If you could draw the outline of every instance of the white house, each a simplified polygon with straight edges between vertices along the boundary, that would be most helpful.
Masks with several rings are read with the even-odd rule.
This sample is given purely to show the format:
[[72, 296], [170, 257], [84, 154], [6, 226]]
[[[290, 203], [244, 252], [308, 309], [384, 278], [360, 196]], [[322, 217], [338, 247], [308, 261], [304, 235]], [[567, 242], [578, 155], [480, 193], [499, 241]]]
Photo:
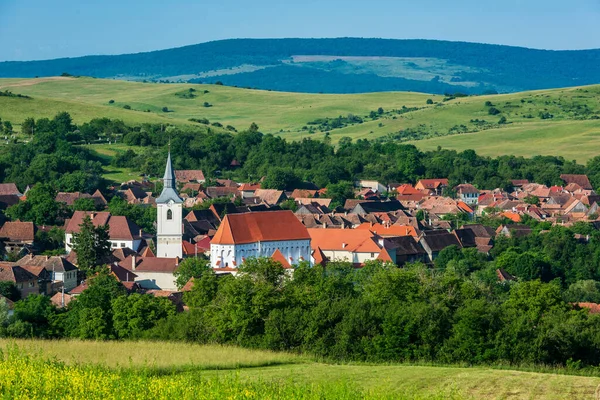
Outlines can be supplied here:
[[210, 244], [211, 266], [216, 269], [227, 268], [236, 268], [244, 262], [248, 257], [270, 257], [278, 250], [290, 265], [295, 265], [302, 261], [311, 261], [311, 239], [306, 228], [290, 210], [279, 211], [257, 212], [226, 215]]
[[143, 288], [147, 290], [158, 290], [177, 291], [175, 274], [173, 274], [178, 267], [180, 260], [179, 258], [171, 258], [145, 257], [130, 255], [118, 264], [135, 275], [135, 282]]
[[[346, 261], [358, 266], [363, 264], [367, 261], [378, 260], [396, 263], [395, 252], [388, 252], [384, 245], [385, 243], [384, 239], [376, 235], [367, 229], [334, 229], [312, 228], [307, 230], [311, 237], [311, 244], [314, 251], [313, 256], [315, 263], [320, 263], [328, 261]], [[326, 260], [321, 259], [325, 256]]]
[[182, 258], [182, 252], [183, 222], [182, 224], [183, 201], [179, 196], [176, 189], [176, 181], [175, 174], [172, 167], [171, 157], [169, 152], [163, 180], [164, 186], [160, 196], [156, 199], [157, 211], [157, 257], [172, 258]]
[[65, 290], [68, 291], [78, 286], [78, 269], [70, 262], [64, 258], [59, 256], [49, 256], [29, 254], [23, 257], [16, 262], [17, 265], [24, 267], [41, 267], [48, 271], [50, 278], [53, 283], [61, 283]]
[[470, 184], [460, 184], [454, 188], [456, 192], [458, 197], [464, 202], [469, 205], [477, 205], [479, 196], [479, 190]]
[[65, 225], [65, 249], [67, 253], [71, 252], [73, 244], [73, 235], [80, 232], [80, 226], [83, 222], [85, 216], [89, 216], [92, 222], [95, 227], [106, 225], [109, 227], [109, 238], [112, 249], [123, 248], [129, 248], [135, 251], [139, 248], [143, 238], [141, 229], [134, 223], [124, 216], [113, 216], [108, 212], [75, 211], [72, 218], [68, 220]]
[[355, 186], [362, 188], [368, 188], [372, 190], [373, 192], [381, 194], [382, 193], [387, 191], [387, 187], [379, 182], [378, 181], [366, 180], [362, 180], [355, 182]]

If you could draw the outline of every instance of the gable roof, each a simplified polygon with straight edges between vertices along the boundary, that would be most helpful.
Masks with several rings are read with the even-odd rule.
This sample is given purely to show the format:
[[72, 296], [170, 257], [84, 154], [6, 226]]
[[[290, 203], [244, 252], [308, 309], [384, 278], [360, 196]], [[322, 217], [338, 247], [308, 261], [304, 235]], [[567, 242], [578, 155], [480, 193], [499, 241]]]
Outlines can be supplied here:
[[51, 303], [58, 308], [60, 308], [67, 307], [69, 303], [73, 300], [73, 296], [66, 293], [56, 292], [50, 299]]
[[594, 189], [593, 188], [587, 176], [588, 175], [580, 174], [561, 174], [560, 177], [566, 184], [574, 183], [578, 185], [582, 188], [588, 190]]
[[381, 201], [368, 201], [357, 204], [352, 211], [356, 213], [362, 212], [366, 213], [387, 212], [396, 211], [404, 209], [400, 201], [393, 199], [395, 200]]
[[376, 224], [365, 222], [355, 228], [358, 229], [367, 229], [375, 234], [385, 237], [390, 236], [410, 236], [417, 237], [418, 235], [417, 231], [414, 226], [406, 225], [388, 225]]
[[[173, 273], [178, 268], [179, 258], [138, 257], [129, 256], [118, 265], [129, 271], [137, 273], [140, 272]], [[135, 257], [135, 270], [133, 267], [134, 257]]]
[[394, 261], [385, 247], [381, 249], [379, 255], [378, 254], [377, 260], [389, 262], [393, 262]]
[[324, 251], [344, 251], [351, 252], [378, 253], [382, 250], [377, 241], [377, 236], [368, 230], [363, 229], [359, 230], [355, 229], [333, 229], [314, 228], [308, 229], [311, 239], [311, 245], [314, 250], [318, 248]]
[[397, 255], [416, 255], [425, 254], [425, 251], [419, 242], [414, 237], [410, 236], [397, 236], [399, 237], [387, 238], [386, 241], [386, 245], [390, 250], [395, 250]]
[[175, 177], [177, 181], [182, 183], [187, 182], [196, 181], [201, 182], [205, 180], [205, 177], [202, 170], [175, 170]]
[[4, 224], [0, 230], [0, 238], [6, 238], [10, 241], [33, 242], [35, 237], [35, 232], [36, 228], [33, 222], [9, 221]]
[[255, 212], [236, 214], [227, 214], [224, 219], [212, 240], [210, 244], [239, 244], [269, 241], [304, 240], [310, 240], [310, 236], [307, 230], [291, 211], [287, 210], [280, 211], [260, 212]]
[[443, 249], [452, 245], [455, 245], [460, 248], [462, 247], [461, 244], [455, 235], [446, 231], [440, 231], [438, 232], [428, 232], [421, 238], [421, 242], [425, 244], [430, 248], [432, 252], [437, 252], [443, 250]]
[[279, 249], [276, 249], [272, 255], [271, 256], [271, 257], [274, 261], [279, 262], [282, 266], [283, 268], [287, 269], [291, 268], [291, 267], [290, 263], [286, 260], [284, 256]]
[[260, 198], [264, 202], [268, 204], [277, 204], [281, 201], [285, 200], [286, 197], [284, 191], [272, 189], [257, 189], [255, 192], [255, 196]]
[[66, 259], [62, 257], [58, 256], [30, 255], [26, 255], [17, 261], [16, 264], [23, 267], [41, 267], [47, 271], [62, 272], [74, 271], [78, 269], [70, 262]]
[[0, 195], [16, 195], [20, 197], [23, 196], [23, 195], [17, 188], [15, 183], [0, 183]]
[[68, 220], [65, 226], [65, 233], [70, 233], [72, 234], [80, 232], [80, 227], [86, 215], [90, 217], [94, 226], [96, 227], [105, 225], [109, 225], [109, 236], [111, 240], [130, 240], [139, 239], [141, 236], [141, 230], [136, 224], [124, 216], [113, 216], [108, 212], [75, 211], [72, 218]]
[[37, 281], [37, 276], [28, 271], [20, 266], [10, 263], [0, 263], [0, 281], [8, 281], [16, 283], [26, 282], [31, 281]]

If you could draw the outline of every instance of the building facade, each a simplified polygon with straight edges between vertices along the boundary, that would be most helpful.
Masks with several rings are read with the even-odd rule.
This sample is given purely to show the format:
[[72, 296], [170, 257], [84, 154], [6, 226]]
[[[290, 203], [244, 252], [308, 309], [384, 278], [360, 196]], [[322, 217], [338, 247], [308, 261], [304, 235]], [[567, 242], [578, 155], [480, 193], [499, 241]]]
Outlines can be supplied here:
[[165, 173], [163, 178], [164, 186], [160, 196], [156, 199], [157, 211], [157, 252], [156, 256], [162, 258], [181, 258], [183, 252], [182, 248], [183, 226], [182, 221], [183, 201], [179, 196], [177, 192], [175, 175], [172, 166], [171, 157], [169, 151]]

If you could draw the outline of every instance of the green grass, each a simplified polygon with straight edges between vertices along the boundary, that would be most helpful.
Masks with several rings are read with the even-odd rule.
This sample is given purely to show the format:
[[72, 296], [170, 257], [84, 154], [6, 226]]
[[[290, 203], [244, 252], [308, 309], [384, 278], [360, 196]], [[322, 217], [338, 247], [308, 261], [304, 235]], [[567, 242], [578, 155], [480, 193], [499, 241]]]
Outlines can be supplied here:
[[[537, 399], [592, 399], [600, 381], [599, 377], [573, 376], [558, 374], [529, 372], [478, 367], [467, 368], [400, 365], [332, 364], [297, 355], [213, 345], [207, 346], [179, 343], [147, 342], [94, 342], [76, 341], [0, 340], [0, 351], [14, 356], [17, 346], [19, 363], [2, 365], [11, 371], [20, 366], [35, 371], [37, 360], [25, 362], [27, 356], [34, 356], [66, 363], [75, 381], [86, 370], [89, 376], [99, 374], [95, 381], [102, 381], [107, 376], [113, 381], [109, 386], [126, 384], [121, 380], [133, 376], [143, 376], [151, 387], [170, 387], [173, 392], [164, 392], [186, 397], [185, 385], [198, 385], [196, 393], [217, 396], [230, 395], [234, 398], [243, 398], [244, 390], [248, 389], [272, 398], [320, 398], [314, 394], [320, 392], [322, 398], [410, 398]], [[206, 392], [211, 388], [222, 391], [224, 385], [236, 393]], [[0, 395], [7, 389], [2, 386], [3, 372], [0, 372]], [[58, 368], [53, 364], [43, 366], [44, 370]], [[276, 386], [281, 392], [272, 392]], [[35, 380], [28, 378], [31, 386]], [[137, 381], [131, 385], [136, 388]]]
[[[595, 150], [600, 132], [600, 119], [590, 119], [594, 114], [600, 118], [600, 85], [593, 86], [486, 96], [466, 97], [443, 102], [441, 96], [403, 92], [390, 92], [342, 95], [290, 93], [243, 89], [214, 85], [140, 83], [88, 78], [40, 78], [36, 79], [0, 79], [0, 89], [32, 96], [31, 100], [18, 98], [0, 97], [0, 118], [10, 120], [19, 130], [19, 124], [27, 117], [51, 117], [60, 111], [69, 111], [76, 122], [83, 122], [96, 117], [118, 118], [133, 124], [145, 122], [172, 124], [182, 126], [199, 125], [188, 121], [189, 118], [206, 118], [213, 122], [235, 126], [238, 130], [245, 129], [253, 122], [258, 124], [262, 132], [278, 134], [290, 140], [298, 140], [307, 137], [322, 139], [326, 132], [309, 133], [302, 128], [315, 119], [353, 114], [364, 118], [371, 111], [381, 107], [387, 112], [376, 121], [366, 117], [365, 122], [330, 131], [330, 137], [334, 143], [344, 136], [373, 139], [395, 135], [405, 129], [418, 129], [425, 139], [411, 142], [423, 149], [433, 149], [438, 146], [459, 150], [471, 148], [483, 154], [494, 156], [505, 154], [532, 156], [538, 154], [560, 155], [583, 162], [596, 155]], [[462, 125], [478, 132], [448, 135], [451, 128]], [[498, 115], [489, 115], [485, 101], [490, 101], [502, 112]], [[421, 108], [401, 115], [390, 112], [403, 106]], [[177, 95], [194, 87], [196, 98], [187, 99]], [[485, 120], [492, 129], [482, 130], [471, 120]], [[553, 114], [553, 119], [540, 119], [539, 113]], [[497, 125], [501, 116], [505, 116], [509, 124]], [[129, 171], [117, 171], [114, 176], [125, 176]], [[429, 97], [437, 104], [427, 105]], [[166, 105], [172, 112], [161, 112]], [[123, 110], [123, 105], [131, 106], [132, 110]], [[212, 107], [203, 107], [204, 102], [210, 103]]]

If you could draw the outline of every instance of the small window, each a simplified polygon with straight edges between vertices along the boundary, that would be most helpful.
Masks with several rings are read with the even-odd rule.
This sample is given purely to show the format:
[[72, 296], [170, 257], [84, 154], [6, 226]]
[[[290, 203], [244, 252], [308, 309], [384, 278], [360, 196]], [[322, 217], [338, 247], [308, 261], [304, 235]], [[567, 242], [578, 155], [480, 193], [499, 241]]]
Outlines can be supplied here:
[[126, 247], [126, 245], [123, 241], [120, 245], [121, 249], [122, 248]]
[[172, 210], [168, 209], [170, 210], [167, 210], [167, 220], [171, 220], [173, 219]]
[[31, 281], [29, 283], [29, 287], [35, 287], [35, 282]]
[[116, 242], [112, 242], [112, 247], [116, 248], [117, 247], [117, 243]]
[[375, 257], [375, 253], [371, 253], [371, 258]]

